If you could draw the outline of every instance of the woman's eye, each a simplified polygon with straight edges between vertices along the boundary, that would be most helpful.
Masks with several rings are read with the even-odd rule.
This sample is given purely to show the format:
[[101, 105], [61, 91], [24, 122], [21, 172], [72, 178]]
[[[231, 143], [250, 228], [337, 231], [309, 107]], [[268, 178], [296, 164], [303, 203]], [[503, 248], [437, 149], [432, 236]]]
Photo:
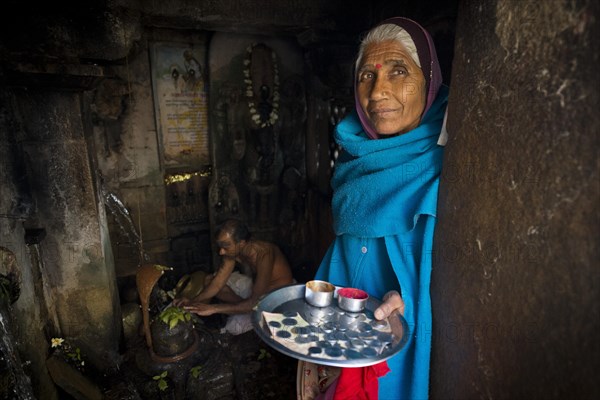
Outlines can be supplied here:
[[375, 75], [371, 72], [364, 72], [361, 76], [361, 81], [372, 79], [374, 76]]
[[392, 75], [401, 75], [399, 76], [406, 75], [407, 73], [407, 71], [405, 69], [401, 68], [397, 68], [392, 71]]

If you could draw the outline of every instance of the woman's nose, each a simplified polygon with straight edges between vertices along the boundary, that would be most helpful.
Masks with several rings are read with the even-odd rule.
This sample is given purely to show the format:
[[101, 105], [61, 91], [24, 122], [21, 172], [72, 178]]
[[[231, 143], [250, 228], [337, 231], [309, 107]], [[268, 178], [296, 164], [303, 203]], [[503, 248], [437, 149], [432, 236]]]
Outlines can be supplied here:
[[219, 251], [219, 255], [223, 255], [225, 254], [225, 250], [222, 248], [220, 248]]
[[373, 86], [372, 86], [370, 98], [374, 100], [380, 100], [386, 98], [390, 95], [390, 83], [386, 77], [381, 74], [376, 76], [373, 82]]

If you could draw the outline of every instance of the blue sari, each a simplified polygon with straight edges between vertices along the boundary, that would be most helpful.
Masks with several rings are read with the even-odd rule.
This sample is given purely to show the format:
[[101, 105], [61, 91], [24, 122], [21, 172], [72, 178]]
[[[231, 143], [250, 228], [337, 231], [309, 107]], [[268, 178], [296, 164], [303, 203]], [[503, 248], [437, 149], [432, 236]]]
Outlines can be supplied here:
[[332, 206], [336, 238], [320, 264], [316, 277], [340, 286], [361, 288], [380, 300], [389, 289], [401, 292], [405, 305], [405, 317], [410, 329], [410, 335], [404, 349], [387, 361], [391, 371], [379, 380], [379, 398], [384, 400], [403, 399], [428, 399], [429, 367], [432, 329], [430, 297], [429, 293], [437, 199], [443, 152], [443, 148], [437, 144], [447, 103], [448, 89], [442, 86], [435, 100], [417, 128], [398, 136], [373, 141], [366, 135], [356, 114], [349, 115], [336, 128], [336, 142], [344, 149], [336, 165], [332, 185], [334, 193]]

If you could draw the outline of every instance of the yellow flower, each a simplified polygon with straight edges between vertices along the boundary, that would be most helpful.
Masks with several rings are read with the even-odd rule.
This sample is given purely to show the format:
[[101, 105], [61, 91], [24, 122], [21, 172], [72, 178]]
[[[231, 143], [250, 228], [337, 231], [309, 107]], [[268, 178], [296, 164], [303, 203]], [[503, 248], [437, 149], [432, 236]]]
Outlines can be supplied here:
[[54, 348], [61, 346], [64, 341], [64, 339], [60, 338], [52, 338], [51, 341], [51, 347]]

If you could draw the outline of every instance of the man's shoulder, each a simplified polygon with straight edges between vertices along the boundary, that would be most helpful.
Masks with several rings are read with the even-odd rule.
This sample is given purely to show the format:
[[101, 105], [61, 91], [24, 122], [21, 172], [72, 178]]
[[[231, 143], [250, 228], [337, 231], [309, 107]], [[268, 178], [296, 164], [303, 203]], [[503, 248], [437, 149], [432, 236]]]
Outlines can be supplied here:
[[267, 241], [261, 240], [254, 240], [254, 238], [251, 242], [253, 246], [253, 248], [257, 251], [272, 251], [278, 247], [273, 243]]

